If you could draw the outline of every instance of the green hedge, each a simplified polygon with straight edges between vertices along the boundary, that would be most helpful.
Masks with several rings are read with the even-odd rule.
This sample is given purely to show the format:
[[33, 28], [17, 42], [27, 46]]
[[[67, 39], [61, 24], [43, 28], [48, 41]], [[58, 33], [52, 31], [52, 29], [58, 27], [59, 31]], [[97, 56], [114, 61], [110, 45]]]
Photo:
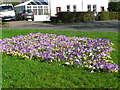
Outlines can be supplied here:
[[99, 12], [97, 18], [97, 20], [101, 20], [105, 21], [106, 20], [110, 20], [119, 19], [120, 18], [119, 15], [120, 12], [108, 12], [102, 11], [104, 12]]
[[94, 12], [61, 12], [57, 14], [58, 16], [58, 20], [61, 20], [63, 22], [91, 22], [95, 20]]
[[94, 13], [96, 12], [61, 12], [57, 13], [58, 18], [57, 16], [56, 20], [57, 19], [56, 21], [60, 21], [68, 23], [69, 22], [92, 22], [96, 20], [103, 20], [101, 21], [110, 20], [116, 20], [114, 19], [119, 20], [120, 20], [120, 12], [111, 12], [101, 11], [103, 12], [99, 12], [97, 15], [97, 17], [95, 17]]
[[110, 20], [117, 19], [118, 19], [118, 12], [109, 12], [109, 16]]
[[118, 12], [118, 20], [120, 20], [120, 12]]
[[98, 20], [109, 20], [109, 12], [99, 12], [98, 15]]

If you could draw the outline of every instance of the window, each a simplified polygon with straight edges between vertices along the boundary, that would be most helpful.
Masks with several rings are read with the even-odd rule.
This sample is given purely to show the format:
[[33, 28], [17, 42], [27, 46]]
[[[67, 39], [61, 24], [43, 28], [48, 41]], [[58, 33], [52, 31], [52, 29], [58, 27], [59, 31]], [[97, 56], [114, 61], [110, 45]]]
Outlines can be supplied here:
[[1, 7], [0, 11], [4, 11], [2, 12], [7, 11], [12, 11], [13, 9], [13, 7], [11, 6], [2, 6], [2, 9]]
[[38, 15], [43, 15], [43, 6], [38, 6]]
[[33, 6], [33, 12], [36, 16], [37, 14], [37, 6]]
[[67, 5], [67, 10], [69, 13], [70, 9], [70, 5]]
[[93, 5], [93, 11], [96, 11], [96, 5]]
[[104, 7], [101, 7], [101, 11], [104, 11]]
[[27, 8], [31, 8], [31, 6], [27, 6]]
[[76, 12], [76, 5], [73, 5], [73, 11]]
[[91, 5], [88, 5], [88, 11], [91, 11]]
[[27, 6], [27, 10], [30, 10], [31, 12], [31, 6]]
[[44, 15], [48, 15], [48, 6], [44, 6]]
[[57, 13], [61, 11], [61, 7], [56, 7], [56, 11]]

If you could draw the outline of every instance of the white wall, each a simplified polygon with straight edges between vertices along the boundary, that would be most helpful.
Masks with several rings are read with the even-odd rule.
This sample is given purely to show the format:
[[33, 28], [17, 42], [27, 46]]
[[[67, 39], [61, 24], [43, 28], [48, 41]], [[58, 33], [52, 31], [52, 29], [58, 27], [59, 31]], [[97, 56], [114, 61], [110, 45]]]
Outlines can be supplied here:
[[109, 0], [84, 0], [83, 4], [84, 6], [84, 11], [87, 11], [87, 5], [90, 4], [91, 5], [91, 9], [93, 12], [93, 5], [97, 5], [97, 12], [100, 12], [101, 11], [101, 7], [104, 7], [105, 11], [107, 11], [108, 5]]
[[61, 11], [67, 11], [67, 5], [70, 5], [70, 11], [73, 11], [73, 5], [76, 5], [76, 9], [78, 12], [81, 11], [87, 11], [87, 5], [90, 4], [91, 6], [91, 10], [93, 10], [93, 5], [97, 5], [97, 12], [101, 11], [101, 9], [102, 5], [105, 9], [106, 12], [108, 7], [108, 1], [110, 0], [62, 0], [64, 1], [60, 0], [48, 0], [49, 3], [50, 1], [51, 15], [51, 16], [55, 16], [56, 12], [56, 7], [61, 7]]
[[49, 21], [50, 19], [51, 18], [47, 15], [35, 15], [34, 17], [34, 21]]
[[72, 6], [70, 8], [71, 11], [73, 11], [73, 5], [76, 5], [77, 7], [77, 11], [81, 11], [82, 9], [81, 4], [81, 0], [62, 0], [64, 1], [60, 0], [50, 0], [51, 14], [51, 16], [54, 16], [56, 13], [56, 7], [61, 7], [61, 11], [67, 11], [67, 5], [68, 5]]

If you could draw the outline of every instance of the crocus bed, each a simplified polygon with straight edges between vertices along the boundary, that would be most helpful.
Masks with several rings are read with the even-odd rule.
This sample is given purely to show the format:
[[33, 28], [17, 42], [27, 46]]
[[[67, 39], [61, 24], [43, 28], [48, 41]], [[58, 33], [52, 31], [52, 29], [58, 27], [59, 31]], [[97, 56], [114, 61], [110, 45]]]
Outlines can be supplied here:
[[79, 67], [83, 67], [88, 69], [92, 72], [118, 72], [118, 65], [113, 62], [111, 57], [110, 54], [114, 49], [111, 47], [114, 45], [110, 40], [106, 39], [102, 39], [98, 38], [94, 39], [83, 37], [69, 37], [62, 35], [59, 36], [55, 34], [33, 33], [31, 33], [24, 36], [22, 35], [15, 37], [10, 38], [6, 38], [2, 40], [0, 40], [0, 43], [2, 47], [2, 53], [14, 56], [16, 56], [20, 57], [24, 59], [43, 61], [50, 62], [54, 62], [58, 63], [61, 62], [67, 65], [71, 65]]

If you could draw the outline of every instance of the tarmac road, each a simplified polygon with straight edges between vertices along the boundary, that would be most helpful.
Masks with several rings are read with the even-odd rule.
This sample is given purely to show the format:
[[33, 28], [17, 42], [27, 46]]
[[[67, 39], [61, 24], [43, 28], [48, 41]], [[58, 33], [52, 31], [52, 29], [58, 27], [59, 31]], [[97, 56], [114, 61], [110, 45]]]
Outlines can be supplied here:
[[91, 22], [86, 23], [78, 22], [80, 23], [76, 23], [60, 24], [54, 25], [52, 24], [44, 23], [37, 21], [9, 21], [11, 22], [7, 22], [9, 23], [9, 27], [2, 27], [2, 30], [7, 29], [42, 29], [57, 30], [72, 30], [87, 31], [93, 31], [108, 32], [119, 32], [120, 21], [98, 21], [90, 23]]

